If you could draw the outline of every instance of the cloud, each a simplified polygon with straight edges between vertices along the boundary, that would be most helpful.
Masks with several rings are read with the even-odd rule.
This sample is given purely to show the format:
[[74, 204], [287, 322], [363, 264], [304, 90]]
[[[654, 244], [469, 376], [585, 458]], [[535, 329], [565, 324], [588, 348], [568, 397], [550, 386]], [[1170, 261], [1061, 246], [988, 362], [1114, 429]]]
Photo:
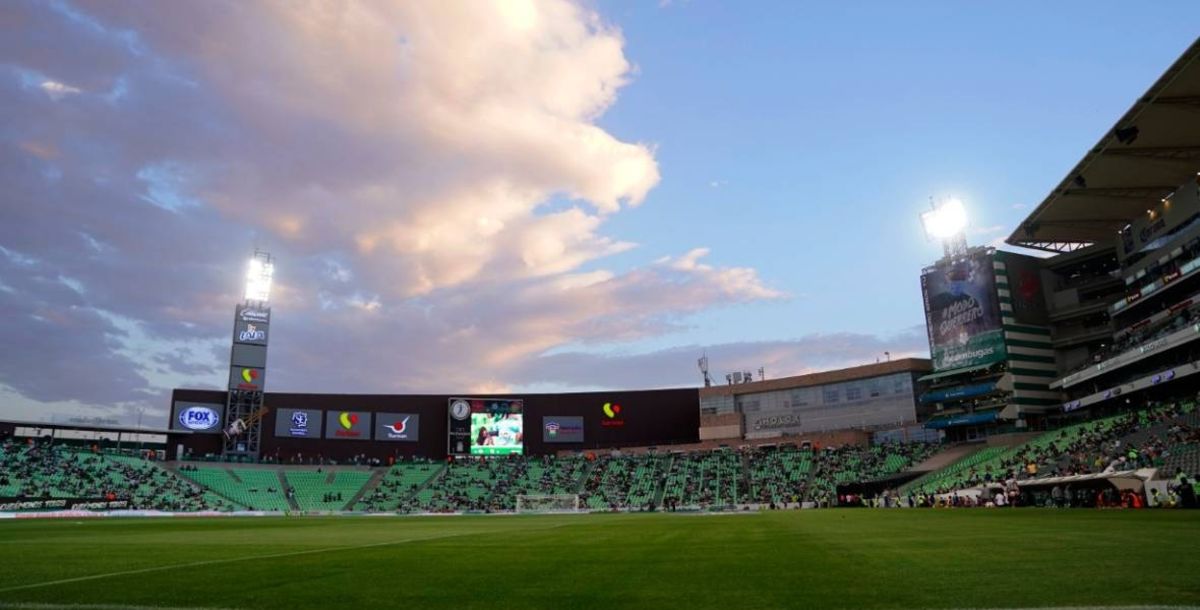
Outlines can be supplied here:
[[461, 391], [465, 388], [519, 387], [523, 371], [548, 350], [568, 344], [611, 345], [676, 331], [694, 314], [715, 307], [783, 298], [749, 267], [714, 265], [703, 247], [615, 272], [605, 268], [605, 257], [634, 251], [638, 245], [605, 232], [609, 218], [644, 203], [660, 177], [653, 143], [621, 140], [596, 124], [633, 75], [620, 31], [585, 6], [565, 1], [323, 4], [306, 8], [285, 1], [170, 3], [18, 3], [0, 29], [0, 98], [11, 120], [0, 146], [0, 178], [6, 186], [6, 205], [0, 209], [2, 344], [17, 347], [0, 356], [0, 385], [19, 398], [17, 410], [94, 409], [127, 417], [139, 407], [165, 413], [167, 390], [178, 385], [220, 387], [244, 258], [257, 246], [277, 256], [270, 389], [297, 391]]
[[891, 358], [929, 357], [924, 325], [918, 325], [889, 337], [855, 333], [814, 334], [786, 340], [757, 342], [739, 342], [705, 346], [693, 345], [635, 354], [617, 352], [601, 353], [576, 351], [559, 353], [525, 361], [512, 377], [519, 382], [530, 384], [570, 384], [597, 388], [677, 386], [697, 385], [701, 379], [696, 360], [706, 354], [710, 362], [710, 372], [715, 382], [722, 384], [726, 371], [757, 371], [761, 366], [770, 379], [830, 369], [874, 363], [889, 351]]
[[47, 80], [40, 84], [41, 89], [54, 101], [58, 101], [69, 95], [81, 93], [80, 89], [59, 82]]

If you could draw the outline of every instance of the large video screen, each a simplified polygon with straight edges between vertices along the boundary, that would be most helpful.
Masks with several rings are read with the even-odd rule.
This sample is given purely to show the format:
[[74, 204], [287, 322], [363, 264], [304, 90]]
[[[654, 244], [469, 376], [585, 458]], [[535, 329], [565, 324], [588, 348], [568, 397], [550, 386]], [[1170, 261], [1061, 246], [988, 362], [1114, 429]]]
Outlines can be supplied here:
[[1006, 354], [995, 288], [995, 277], [992, 258], [987, 252], [979, 252], [965, 258], [939, 264], [921, 277], [934, 370], [938, 371], [986, 364], [1002, 360]]
[[487, 400], [485, 401], [472, 401], [470, 417], [470, 454], [487, 456], [523, 454], [523, 402], [518, 400]]

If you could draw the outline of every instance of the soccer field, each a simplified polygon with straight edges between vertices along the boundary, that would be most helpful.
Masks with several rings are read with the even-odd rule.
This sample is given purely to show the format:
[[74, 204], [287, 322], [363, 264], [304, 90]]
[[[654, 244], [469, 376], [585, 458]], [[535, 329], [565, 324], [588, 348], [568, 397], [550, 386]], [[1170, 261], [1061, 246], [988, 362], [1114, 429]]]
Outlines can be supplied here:
[[549, 608], [994, 607], [1200, 605], [1200, 512], [1166, 511], [981, 510], [826, 510], [717, 515], [647, 514], [374, 518], [262, 518], [0, 521], [0, 608], [96, 607], [345, 608], [379, 607], [446, 608]]

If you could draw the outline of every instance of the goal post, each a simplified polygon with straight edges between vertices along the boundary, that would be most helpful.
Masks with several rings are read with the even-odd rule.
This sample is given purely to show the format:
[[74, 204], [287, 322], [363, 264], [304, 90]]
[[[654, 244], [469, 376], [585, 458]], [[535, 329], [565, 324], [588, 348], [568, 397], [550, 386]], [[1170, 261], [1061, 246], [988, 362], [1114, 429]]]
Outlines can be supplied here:
[[544, 495], [533, 494], [529, 495], [517, 495], [516, 500], [516, 513], [569, 513], [582, 512], [584, 508], [583, 504], [578, 494], [550, 494]]

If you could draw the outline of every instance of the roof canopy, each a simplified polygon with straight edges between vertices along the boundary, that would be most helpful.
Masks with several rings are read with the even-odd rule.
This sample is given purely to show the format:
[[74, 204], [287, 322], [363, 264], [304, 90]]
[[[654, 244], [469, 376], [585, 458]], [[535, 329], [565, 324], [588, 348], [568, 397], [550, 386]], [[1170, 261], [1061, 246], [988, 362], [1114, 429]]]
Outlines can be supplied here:
[[1056, 251], [1070, 251], [1091, 243], [1105, 243], [1115, 240], [1118, 230], [1200, 173], [1200, 39], [1197, 39], [1060, 182], [1006, 241], [1010, 244]]

